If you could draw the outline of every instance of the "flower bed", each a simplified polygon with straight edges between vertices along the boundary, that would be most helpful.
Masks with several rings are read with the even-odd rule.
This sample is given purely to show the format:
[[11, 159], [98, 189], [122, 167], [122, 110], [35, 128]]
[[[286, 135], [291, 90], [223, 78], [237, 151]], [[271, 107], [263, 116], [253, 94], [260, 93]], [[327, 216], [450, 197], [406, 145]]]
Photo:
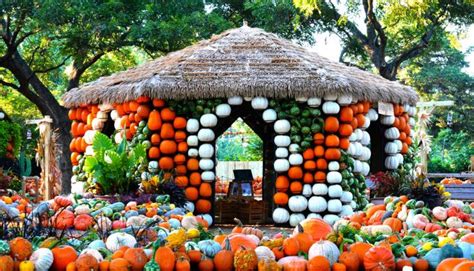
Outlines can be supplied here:
[[237, 223], [231, 233], [214, 235], [207, 229], [212, 222], [209, 216], [193, 216], [191, 203], [181, 208], [169, 203], [170, 196], [160, 195], [143, 204], [134, 201], [109, 203], [102, 200], [60, 196], [50, 201], [34, 205], [26, 199], [16, 195], [12, 197], [2, 197], [0, 201], [1, 222], [0, 261], [0, 270], [192, 270], [294, 270], [367, 270], [436, 270], [468, 270], [473, 266], [472, 256], [474, 241], [472, 210], [474, 206], [458, 201], [449, 200], [431, 209], [425, 206], [424, 202], [402, 197], [387, 197], [382, 205], [368, 205], [365, 210], [337, 220], [331, 225], [318, 218], [307, 219], [298, 224], [290, 236], [278, 233], [270, 237], [257, 227], [247, 227]]

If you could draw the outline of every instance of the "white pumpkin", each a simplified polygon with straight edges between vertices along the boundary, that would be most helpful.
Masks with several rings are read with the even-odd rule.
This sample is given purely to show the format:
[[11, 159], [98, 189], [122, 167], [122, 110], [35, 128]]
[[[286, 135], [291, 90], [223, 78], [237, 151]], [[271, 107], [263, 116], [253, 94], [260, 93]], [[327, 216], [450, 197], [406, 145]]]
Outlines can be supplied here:
[[328, 101], [323, 103], [322, 110], [325, 114], [338, 114], [340, 110], [340, 107], [338, 103], [330, 101]]
[[399, 130], [397, 128], [393, 127], [388, 129], [386, 129], [384, 134], [387, 139], [389, 139], [394, 140], [399, 138], [400, 134]]
[[357, 148], [356, 150], [356, 146], [352, 141], [349, 145], [348, 150], [347, 148], [347, 152], [350, 156], [354, 156], [352, 157], [356, 156]]
[[354, 131], [349, 137], [350, 142], [354, 142], [358, 140], [358, 139], [357, 135]]
[[340, 217], [346, 217], [352, 215], [354, 213], [353, 208], [349, 205], [343, 205], [342, 208], [341, 212], [339, 214]]
[[102, 130], [102, 129], [104, 125], [104, 121], [100, 120], [102, 119], [94, 118], [92, 121], [92, 129], [94, 130], [98, 130], [98, 131]]
[[275, 260], [275, 256], [271, 249], [269, 247], [263, 246], [257, 246], [259, 247], [255, 248], [255, 252], [259, 261], [262, 260]]
[[350, 203], [353, 199], [353, 194], [349, 191], [344, 191], [341, 196], [340, 198], [341, 202], [346, 203]]
[[396, 144], [397, 148], [397, 152], [395, 153], [399, 153], [401, 150], [403, 146], [402, 142], [401, 141], [397, 139], [397, 140], [392, 141]]
[[206, 221], [207, 222], [209, 226], [213, 225], [213, 217], [209, 214], [201, 214], [197, 216], [199, 217]]
[[320, 196], [314, 196], [310, 198], [308, 202], [308, 208], [310, 212], [317, 213], [321, 213], [326, 211], [328, 206], [325, 198]]
[[212, 157], [214, 153], [214, 149], [213, 145], [209, 144], [202, 144], [199, 148], [199, 156], [202, 158], [212, 158]]
[[217, 124], [218, 119], [217, 119], [216, 115], [212, 114], [213, 113], [209, 113], [201, 116], [200, 120], [200, 124], [204, 127], [215, 127]]
[[366, 146], [370, 145], [371, 141], [370, 135], [367, 131], [363, 131], [362, 137], [360, 141], [360, 143], [365, 146]]
[[224, 118], [230, 115], [231, 113], [231, 107], [230, 105], [225, 103], [226, 104], [221, 104], [216, 107], [215, 112], [218, 117], [223, 118]]
[[289, 145], [289, 149], [290, 153], [299, 153], [300, 147], [298, 144], [294, 143]]
[[119, 115], [117, 110], [112, 110], [110, 114], [112, 120], [114, 120], [114, 121], [120, 117], [120, 115]]
[[293, 212], [301, 212], [305, 210], [308, 206], [308, 201], [304, 196], [298, 195], [294, 195], [296, 196], [291, 196], [289, 199], [288, 205], [290, 210]]
[[310, 260], [315, 257], [318, 256], [323, 256], [327, 259], [329, 260], [331, 266], [335, 264], [337, 261], [339, 257], [340, 253], [339, 249], [333, 242], [324, 240], [320, 240], [313, 244], [310, 248], [308, 254], [308, 259]]
[[199, 162], [199, 168], [204, 171], [208, 171], [213, 169], [214, 167], [214, 161], [211, 159], [200, 159]]
[[274, 144], [278, 147], [287, 147], [291, 144], [291, 140], [289, 136], [283, 135], [276, 135], [274, 139]]
[[114, 140], [116, 144], [120, 144], [124, 138], [124, 134], [123, 130], [119, 132], [114, 135]]
[[89, 145], [88, 147], [87, 145], [84, 155], [89, 156], [94, 156], [95, 153], [94, 150], [93, 146]]
[[399, 165], [403, 164], [404, 160], [404, 158], [402, 154], [399, 153], [395, 155], [399, 162]]
[[351, 104], [352, 100], [352, 97], [353, 96], [345, 94], [347, 95], [342, 95], [337, 98], [337, 103], [340, 105], [347, 105]]
[[87, 249], [82, 250], [80, 254], [82, 255], [85, 254], [93, 256], [98, 262], [102, 262], [104, 259], [101, 253], [96, 249], [87, 248]]
[[336, 171], [331, 171], [327, 174], [326, 178], [328, 182], [328, 183], [333, 184], [341, 183], [342, 181], [342, 176], [340, 172]]
[[359, 142], [355, 142], [353, 143], [355, 147], [355, 155], [353, 156], [357, 157], [361, 156], [362, 152], [362, 148], [363, 148], [362, 144]]
[[303, 214], [299, 213], [294, 213], [290, 215], [290, 217], [289, 222], [290, 226], [295, 227], [302, 221], [306, 218], [305, 217]]
[[262, 117], [262, 118], [265, 122], [270, 123], [276, 121], [277, 117], [277, 112], [275, 110], [271, 109], [267, 109], [263, 112]]
[[398, 153], [398, 148], [396, 143], [394, 142], [387, 142], [384, 149], [385, 151], [385, 153], [390, 154], [390, 155]]
[[256, 97], [252, 99], [251, 104], [252, 108], [256, 109], [257, 110], [263, 110], [267, 108], [268, 106], [268, 99], [264, 97]]
[[186, 130], [187, 132], [192, 134], [198, 132], [200, 127], [199, 121], [197, 119], [191, 118], [192, 119], [188, 119], [186, 125]]
[[384, 116], [383, 114], [380, 118], [380, 123], [384, 124], [382, 125], [390, 126], [394, 124], [395, 120], [395, 116]]
[[359, 173], [362, 172], [362, 165], [361, 161], [357, 160], [354, 160], [353, 168], [353, 172], [355, 173]]
[[361, 129], [365, 130], [369, 128], [371, 123], [371, 120], [369, 118], [365, 117], [364, 116], [365, 120], [361, 128]]
[[342, 196], [343, 192], [343, 190], [341, 186], [339, 185], [332, 185], [328, 187], [328, 193], [329, 197], [334, 198], [338, 198], [338, 199]]
[[243, 102], [243, 98], [240, 96], [232, 96], [234, 97], [229, 97], [227, 102], [229, 103], [227, 104], [234, 105], [241, 105]]
[[198, 146], [199, 142], [199, 141], [198, 137], [194, 135], [191, 135], [187, 137], [187, 142], [188, 146], [193, 147]]
[[335, 171], [339, 170], [340, 166], [338, 161], [331, 161], [330, 163], [329, 161], [328, 168], [331, 171]]
[[85, 204], [82, 204], [75, 207], [74, 211], [76, 215], [83, 214], [89, 214], [91, 211], [89, 205]]
[[366, 147], [362, 147], [361, 150], [361, 155], [359, 157], [360, 160], [363, 161], [368, 161], [371, 157], [371, 151], [370, 149]]
[[190, 148], [188, 151], [188, 156], [191, 157], [198, 157], [199, 153], [198, 149], [194, 148]]
[[152, 173], [154, 173], [158, 172], [159, 166], [159, 165], [158, 161], [150, 161], [148, 164], [148, 171]]
[[274, 129], [277, 134], [285, 134], [289, 132], [291, 127], [291, 125], [289, 121], [285, 119], [281, 119], [283, 120], [277, 120], [274, 124]]
[[328, 93], [324, 95], [324, 100], [329, 101], [336, 101], [337, 99], [337, 93], [333, 92], [329, 93]]
[[197, 136], [200, 141], [205, 142], [211, 142], [215, 139], [215, 135], [213, 131], [214, 130], [209, 129], [205, 128], [207, 129], [200, 129]]
[[357, 204], [354, 200], [352, 202], [351, 200], [350, 206], [354, 209], [356, 209], [358, 205]]
[[368, 176], [370, 172], [370, 165], [366, 162], [362, 162], [362, 167], [361, 174], [364, 176]]
[[316, 195], [320, 195], [324, 196], [327, 195], [328, 191], [328, 186], [326, 184], [322, 183], [317, 183], [313, 185], [312, 190], [313, 194]]
[[355, 129], [354, 132], [356, 136], [356, 140], [354, 141], [360, 141], [362, 139], [363, 135], [363, 131], [360, 129]]
[[52, 265], [54, 258], [53, 254], [51, 250], [47, 248], [40, 248], [36, 250], [35, 250], [30, 257], [30, 261], [32, 261], [34, 265], [36, 271], [48, 271]]
[[182, 227], [187, 230], [190, 229], [197, 228], [199, 224], [195, 216], [191, 215], [190, 216], [186, 215], [182, 217], [181, 223]]
[[415, 119], [412, 117], [410, 117], [408, 123], [408, 124], [410, 127], [414, 127], [416, 123]]
[[290, 165], [299, 165], [303, 164], [303, 156], [301, 154], [297, 153], [294, 153], [289, 156], [289, 161]]
[[280, 224], [286, 223], [288, 222], [290, 218], [290, 214], [289, 213], [285, 208], [282, 208], [278, 207], [280, 208], [275, 208], [274, 212], [273, 210], [272, 218], [275, 223]]
[[212, 171], [205, 171], [201, 173], [201, 177], [202, 181], [209, 182], [211, 182], [215, 180], [215, 173]]
[[276, 159], [274, 162], [274, 168], [276, 172], [285, 172], [289, 170], [290, 165], [288, 160], [286, 159]]
[[299, 97], [295, 97], [295, 100], [300, 103], [303, 103], [308, 101], [308, 97], [300, 96]]
[[309, 197], [312, 195], [312, 188], [310, 184], [304, 184], [303, 187], [302, 195], [308, 198]]
[[332, 213], [339, 213], [342, 209], [342, 204], [340, 200], [338, 199], [332, 199], [328, 201], [328, 211]]
[[278, 158], [284, 158], [288, 157], [289, 153], [287, 148], [280, 147], [275, 150], [275, 156]]
[[326, 214], [325, 216], [324, 214], [323, 220], [327, 223], [332, 226], [339, 220], [340, 220], [340, 217], [338, 215], [332, 214]]
[[123, 129], [122, 125], [122, 121], [121, 119], [123, 118], [119, 117], [121, 118], [117, 118], [114, 122], [114, 126], [115, 130], [119, 130]]
[[307, 100], [308, 107], [309, 106], [315, 108], [315, 107], [319, 107], [321, 104], [321, 98], [317, 97], [312, 97]]
[[250, 102], [253, 98], [254, 97], [247, 96], [246, 95], [243, 99], [245, 100], [243, 101]]
[[374, 109], [369, 109], [369, 110], [366, 116], [372, 121], [374, 121], [378, 120], [379, 115], [378, 114], [376, 110]]
[[107, 238], [106, 243], [106, 245], [107, 249], [113, 252], [117, 251], [119, 248], [123, 246], [134, 247], [137, 243], [136, 238], [131, 235], [127, 233], [121, 232], [115, 232], [117, 233], [113, 233]]
[[394, 155], [390, 155], [385, 158], [385, 162], [384, 164], [387, 169], [393, 169], [391, 170], [397, 169], [400, 164], [399, 163], [399, 159]]
[[311, 219], [313, 218], [322, 219], [322, 216], [319, 214], [315, 213], [311, 213], [307, 215], [306, 219]]

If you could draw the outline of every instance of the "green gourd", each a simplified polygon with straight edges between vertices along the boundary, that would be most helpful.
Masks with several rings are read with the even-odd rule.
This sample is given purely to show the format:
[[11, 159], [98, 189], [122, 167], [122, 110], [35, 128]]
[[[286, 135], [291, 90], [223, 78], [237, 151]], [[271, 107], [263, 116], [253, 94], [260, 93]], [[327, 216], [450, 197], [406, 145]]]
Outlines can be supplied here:
[[153, 243], [153, 251], [151, 259], [144, 267], [143, 271], [160, 271], [160, 269], [159, 264], [155, 261], [156, 252], [160, 245], [160, 241], [158, 240]]
[[0, 241], [0, 255], [6, 255], [10, 253], [10, 247], [7, 241], [1, 240]]

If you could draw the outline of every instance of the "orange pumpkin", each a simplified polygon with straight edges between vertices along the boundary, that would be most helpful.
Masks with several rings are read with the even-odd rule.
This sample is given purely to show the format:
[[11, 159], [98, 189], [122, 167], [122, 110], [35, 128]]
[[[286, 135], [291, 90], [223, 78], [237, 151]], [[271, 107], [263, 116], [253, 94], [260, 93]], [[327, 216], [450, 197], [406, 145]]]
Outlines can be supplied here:
[[325, 121], [324, 130], [328, 133], [335, 133], [338, 131], [339, 127], [339, 122], [337, 118], [333, 116], [330, 116], [325, 119]]
[[317, 171], [314, 176], [314, 178], [316, 181], [317, 182], [325, 182], [326, 180], [326, 173], [323, 171]]
[[65, 229], [71, 228], [74, 224], [74, 220], [75, 218], [74, 213], [68, 210], [62, 210], [62, 211], [58, 213], [52, 218], [53, 220], [53, 224], [56, 229], [64, 230]]
[[354, 116], [354, 113], [351, 107], [347, 106], [343, 107], [342, 107], [340, 111], [340, 119], [342, 122], [349, 123], [353, 120]]
[[341, 136], [345, 137], [349, 137], [353, 133], [353, 129], [352, 125], [348, 124], [341, 124], [338, 131]]
[[415, 262], [414, 266], [414, 270], [417, 271], [428, 271], [429, 269], [429, 262], [427, 260], [423, 259], [417, 259]]
[[142, 104], [138, 106], [137, 111], [137, 115], [143, 118], [148, 118], [150, 114], [150, 108], [149, 106], [145, 104]]
[[463, 258], [448, 258], [443, 260], [439, 263], [439, 264], [436, 269], [436, 271], [453, 271], [457, 265], [466, 261], [468, 261], [467, 259]]
[[163, 121], [172, 122], [173, 122], [176, 117], [176, 115], [174, 111], [169, 108], [165, 108], [161, 110], [161, 117]]
[[328, 148], [325, 152], [325, 159], [332, 161], [335, 160], [339, 160], [341, 157], [341, 153], [339, 149], [337, 148]]
[[409, 267], [413, 267], [413, 266], [410, 260], [408, 259], [398, 259], [398, 261], [396, 263], [396, 270], [398, 271], [402, 271], [405, 266]]
[[175, 129], [185, 129], [186, 127], [187, 122], [185, 118], [181, 117], [176, 117], [173, 122], [173, 125]]
[[317, 133], [313, 135], [313, 141], [315, 145], [322, 145], [324, 143], [324, 139], [325, 137], [323, 133]]
[[365, 254], [374, 246], [370, 244], [362, 242], [356, 242], [349, 247], [349, 251], [357, 254], [359, 258], [359, 263], [362, 264], [364, 259]]
[[311, 258], [307, 263], [307, 271], [329, 271], [331, 270], [331, 266], [329, 260], [324, 256], [319, 256], [321, 255]]
[[199, 194], [201, 197], [208, 198], [212, 196], [212, 188], [210, 183], [204, 182], [202, 183], [201, 184], [199, 190]]
[[[98, 270], [99, 268], [99, 263], [97, 259], [92, 255], [88, 254], [83, 254], [79, 256], [75, 262], [72, 262], [68, 264], [67, 268], [69, 268], [69, 265], [73, 264], [73, 266], [72, 270], [76, 270], [80, 271], [85, 270]], [[137, 270], [132, 270], [135, 271]]]
[[198, 172], [194, 172], [192, 173], [191, 173], [189, 177], [189, 181], [192, 186], [199, 186], [201, 183], [201, 174]]
[[336, 135], [331, 134], [333, 135], [328, 135], [325, 139], [325, 145], [328, 147], [339, 147], [340, 141], [339, 142], [339, 137]]
[[76, 251], [73, 247], [69, 246], [58, 246], [60, 247], [56, 247], [51, 250], [53, 254], [53, 262], [52, 266], [53, 270], [62, 271], [64, 271], [69, 263], [74, 262], [77, 258], [78, 256]]
[[302, 224], [298, 224], [297, 227], [297, 233], [292, 235], [298, 240], [299, 246], [299, 248], [302, 252], [307, 253], [315, 241], [314, 242], [313, 237], [311, 234], [304, 232], [304, 228], [300, 225]]
[[199, 213], [208, 213], [211, 211], [212, 207], [212, 205], [210, 201], [205, 199], [200, 199], [196, 201], [196, 211]]
[[160, 152], [163, 154], [172, 155], [170, 154], [175, 154], [177, 150], [177, 145], [175, 141], [169, 140], [163, 140], [160, 145]]
[[163, 123], [161, 127], [160, 135], [162, 139], [174, 139], [175, 133], [174, 129], [172, 125], [173, 124], [167, 123]]
[[170, 170], [174, 168], [174, 162], [172, 158], [168, 157], [161, 157], [159, 161], [159, 167], [164, 170]]
[[303, 178], [303, 171], [301, 167], [297, 166], [292, 166], [288, 171], [288, 175], [290, 178], [291, 179], [295, 180], [299, 180]]
[[188, 200], [193, 201], [194, 201], [198, 199], [199, 195], [198, 189], [194, 187], [187, 187], [185, 190], [185, 195]]
[[288, 190], [289, 186], [289, 179], [285, 176], [283, 175], [279, 175], [281, 176], [278, 176], [275, 182], [275, 186], [278, 192], [285, 192]]
[[214, 266], [217, 271], [223, 271], [232, 270], [233, 266], [233, 262], [234, 254], [231, 249], [230, 242], [227, 238], [223, 241], [225, 245], [223, 249], [216, 254], [213, 261], [214, 261]]
[[297, 181], [293, 181], [292, 183], [291, 181], [290, 187], [290, 191], [294, 194], [300, 194], [302, 192], [303, 188], [303, 186], [301, 182]]
[[112, 271], [112, 270], [117, 271], [129, 271], [130, 269], [130, 263], [125, 259], [121, 258], [111, 259], [109, 266], [109, 270]]
[[187, 153], [188, 149], [188, 145], [187, 142], [179, 142], [178, 145], [178, 152], [183, 153]]
[[354, 252], [345, 251], [341, 253], [339, 257], [339, 262], [345, 265], [347, 271], [358, 271], [360, 266], [359, 254], [358, 256], [358, 254]]
[[163, 245], [156, 250], [155, 259], [156, 263], [157, 262], [160, 267], [160, 270], [167, 271], [172, 271], [174, 270], [176, 258], [174, 253], [172, 249]]
[[395, 232], [400, 232], [400, 231], [402, 228], [403, 227], [401, 219], [395, 218], [389, 217], [391, 218], [388, 218], [383, 221], [383, 225], [387, 225]]
[[278, 192], [273, 195], [274, 202], [275, 204], [284, 206], [285, 205], [288, 203], [288, 195], [286, 193], [282, 192]]
[[13, 259], [17, 261], [21, 261], [26, 260], [30, 257], [33, 251], [32, 245], [31, 242], [21, 237], [17, 237], [9, 241], [10, 250], [10, 254]]
[[165, 102], [164, 100], [160, 99], [154, 99], [153, 98], [152, 103], [155, 108], [160, 108], [164, 107], [166, 103]]
[[[300, 224], [303, 229], [304, 232], [309, 234], [312, 236], [313, 240], [326, 240], [327, 235], [332, 232], [332, 229], [330, 225], [323, 220], [322, 219], [314, 218], [310, 218], [312, 219], [307, 219], [303, 220]], [[296, 227], [293, 233], [294, 234], [298, 232], [299, 231]]]
[[148, 258], [146, 254], [143, 249], [144, 248], [130, 248], [125, 251], [123, 258], [127, 260], [130, 263], [131, 267], [131, 271], [139, 271], [143, 270], [143, 268], [148, 261]]
[[315, 157], [319, 157], [319, 158], [324, 156], [325, 150], [323, 146], [316, 146], [314, 149], [314, 151]]
[[452, 270], [455, 271], [470, 271], [474, 270], [474, 262], [473, 260], [470, 260], [463, 262], [455, 266], [456, 267]]
[[310, 149], [308, 149], [303, 152], [303, 156], [304, 160], [310, 160], [314, 159], [314, 152], [313, 150], [309, 148]]
[[363, 261], [365, 270], [368, 271], [389, 270], [393, 270], [396, 266], [394, 256], [390, 250], [384, 247], [380, 246], [370, 248], [364, 256], [364, 260]]
[[148, 157], [151, 159], [159, 159], [161, 155], [160, 149], [158, 147], [152, 146], [148, 151]]
[[297, 255], [300, 250], [300, 247], [298, 239], [294, 237], [290, 237], [283, 240], [283, 248], [285, 255], [289, 256], [293, 256]]
[[326, 170], [328, 166], [328, 164], [326, 160], [327, 159], [322, 158], [318, 158], [320, 159], [317, 159], [316, 164], [316, 168], [319, 170]]
[[187, 163], [187, 167], [189, 171], [195, 171], [199, 170], [199, 162], [198, 160], [194, 158], [189, 158], [191, 159], [188, 159]]
[[[314, 177], [312, 173], [308, 172], [306, 172], [303, 177], [303, 183], [308, 184], [312, 184], [314, 181]], [[315, 170], [310, 170], [313, 171]]]
[[340, 148], [344, 150], [347, 150], [348, 149], [350, 145], [350, 141], [348, 137], [342, 137], [344, 138], [340, 138]]
[[307, 160], [306, 162], [305, 160], [303, 167], [305, 170], [312, 171], [316, 170], [317, 166], [316, 162], [312, 160]]
[[152, 110], [149, 115], [148, 122], [147, 124], [150, 131], [155, 131], [159, 130], [162, 126], [162, 120], [160, 114], [157, 110]]

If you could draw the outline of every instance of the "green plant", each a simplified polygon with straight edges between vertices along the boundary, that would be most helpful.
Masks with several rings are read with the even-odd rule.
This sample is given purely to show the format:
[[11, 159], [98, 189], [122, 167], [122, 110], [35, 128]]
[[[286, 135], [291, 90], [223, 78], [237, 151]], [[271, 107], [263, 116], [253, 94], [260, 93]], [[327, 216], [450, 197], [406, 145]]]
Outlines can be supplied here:
[[410, 182], [410, 185], [400, 190], [401, 194], [409, 195], [408, 196], [410, 199], [414, 199], [418, 201], [422, 201], [431, 209], [437, 206], [442, 206], [443, 202], [448, 199], [444, 197], [443, 193], [445, 192], [443, 186], [438, 184], [431, 183], [424, 175], [420, 175]]
[[93, 141], [93, 145], [94, 155], [86, 157], [83, 168], [84, 172], [88, 175], [90, 186], [95, 189], [97, 193], [106, 194], [112, 194], [116, 193], [125, 194], [132, 190], [133, 187], [138, 185], [140, 178], [139, 176], [146, 167], [147, 162], [146, 155], [146, 149], [144, 145], [138, 144], [132, 148], [125, 139], [119, 144], [114, 144], [110, 138], [101, 133], [97, 133]]
[[471, 139], [471, 138], [467, 133], [462, 131], [456, 133], [449, 129], [442, 129], [433, 140], [431, 147], [430, 159], [429, 161], [428, 168], [429, 172], [440, 172], [444, 173], [459, 172], [465, 171], [469, 169], [470, 161], [470, 157], [474, 155], [474, 144]]
[[0, 121], [0, 157], [4, 157], [6, 154], [7, 150], [7, 146], [9, 142], [13, 142], [13, 152], [14, 156], [18, 155], [18, 152], [20, 148], [22, 140], [22, 134], [21, 127], [19, 124], [6, 121]]

